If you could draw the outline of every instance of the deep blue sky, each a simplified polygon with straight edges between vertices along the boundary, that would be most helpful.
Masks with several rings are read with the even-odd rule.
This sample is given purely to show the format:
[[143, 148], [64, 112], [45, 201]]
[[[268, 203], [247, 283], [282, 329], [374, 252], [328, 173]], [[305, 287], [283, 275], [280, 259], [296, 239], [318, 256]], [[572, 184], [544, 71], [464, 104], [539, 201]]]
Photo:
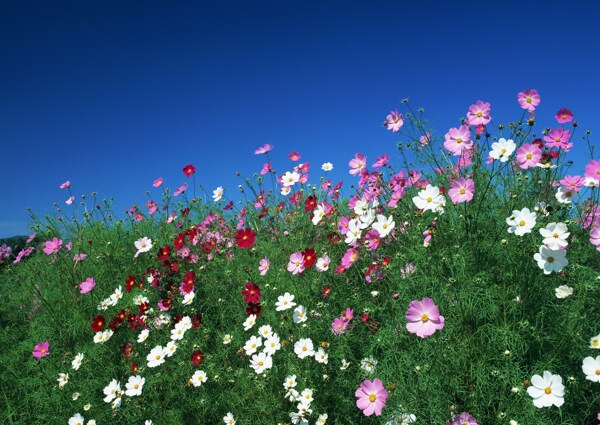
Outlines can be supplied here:
[[[211, 190], [221, 184], [233, 192], [239, 181], [234, 175], [237, 169], [248, 175], [261, 169], [264, 158], [252, 155], [255, 148], [267, 142], [275, 146], [272, 157], [279, 172], [291, 169], [288, 153], [296, 149], [312, 167], [311, 180], [317, 180], [322, 162], [333, 162], [337, 175], [350, 185], [347, 163], [356, 152], [366, 153], [371, 164], [380, 153], [393, 154], [397, 138], [380, 126], [390, 109], [401, 108], [400, 99], [409, 97], [414, 107], [424, 106], [437, 134], [445, 134], [478, 98], [491, 103], [494, 120], [503, 123], [521, 116], [515, 95], [524, 88], [536, 88], [542, 96], [537, 118], [551, 127], [555, 111], [564, 106], [572, 109], [582, 129], [598, 133], [600, 88], [597, 75], [600, 64], [598, 20], [600, 9], [594, 2], [528, 1], [481, 2], [391, 1], [384, 2], [344, 1], [220, 1], [206, 2], [110, 1], [36, 2], [24, 1], [0, 1], [0, 206], [0, 237], [28, 233], [26, 206], [41, 214], [51, 211], [53, 201], [63, 205], [68, 195], [57, 187], [68, 178], [76, 195], [98, 192], [100, 197], [115, 198], [115, 210], [122, 211], [134, 203], [142, 205], [154, 179], [162, 175], [166, 186], [175, 188], [186, 180], [180, 170], [187, 162], [197, 165], [196, 181]], [[585, 160], [581, 146], [575, 146], [575, 172], [582, 172]]]

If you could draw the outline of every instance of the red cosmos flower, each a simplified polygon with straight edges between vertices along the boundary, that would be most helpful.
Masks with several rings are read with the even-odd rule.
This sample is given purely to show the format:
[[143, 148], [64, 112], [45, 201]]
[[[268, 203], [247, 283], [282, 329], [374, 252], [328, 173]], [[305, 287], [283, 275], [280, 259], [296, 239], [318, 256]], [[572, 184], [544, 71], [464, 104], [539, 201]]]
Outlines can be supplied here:
[[125, 280], [125, 288], [126, 292], [130, 292], [133, 288], [135, 286], [136, 280], [135, 276], [133, 275], [129, 275]]
[[303, 265], [305, 269], [307, 269], [313, 267], [313, 266], [316, 261], [316, 254], [314, 249], [312, 248], [306, 248], [302, 253], [304, 257], [304, 261]]
[[119, 324], [120, 324], [116, 317], [112, 319], [109, 324], [109, 328], [114, 332], [116, 332]]
[[135, 376], [136, 375], [137, 375], [139, 370], [139, 366], [137, 362], [133, 362], [131, 366], [130, 367], [131, 374]]
[[331, 289], [329, 285], [327, 285], [323, 288], [322, 292], [322, 296], [325, 298], [327, 298], [329, 297], [331, 293]]
[[194, 314], [192, 317], [192, 326], [194, 329], [198, 329], [202, 322], [202, 315], [200, 314]]
[[369, 321], [369, 314], [367, 313], [363, 313], [361, 316], [360, 321], [365, 324]]
[[250, 248], [254, 245], [255, 241], [256, 233], [249, 228], [241, 229], [234, 235], [236, 240], [235, 244], [242, 248]]
[[192, 164], [188, 164], [183, 168], [183, 172], [185, 176], [189, 178], [189, 177], [195, 173], [195, 166], [191, 165]]
[[131, 360], [133, 356], [133, 345], [131, 342], [127, 342], [121, 347], [121, 351], [127, 360]]
[[102, 330], [106, 322], [105, 318], [102, 315], [98, 315], [93, 318], [91, 325], [92, 329], [96, 332], [98, 332]]
[[188, 207], [184, 208], [186, 209], [180, 210], [181, 215], [183, 216], [181, 217], [186, 217], [189, 213], [190, 212], [190, 208]]
[[202, 350], [195, 350], [194, 352], [193, 350], [191, 357], [191, 361], [194, 366], [197, 366], [201, 364], [204, 358], [204, 354]]
[[255, 314], [257, 318], [260, 317], [262, 311], [262, 307], [260, 304], [256, 303], [249, 303], [246, 309], [247, 316], [249, 316], [253, 314]]
[[304, 208], [306, 212], [309, 212], [315, 209], [318, 203], [316, 197], [313, 196], [313, 195], [309, 195], [305, 201], [305, 208]]
[[148, 302], [144, 302], [139, 305], [139, 311], [141, 315], [149, 309], [149, 304]]
[[168, 245], [165, 246], [159, 249], [157, 256], [157, 257], [159, 260], [164, 262], [165, 261], [169, 258], [171, 250], [171, 247]]
[[173, 243], [175, 248], [175, 249], [180, 250], [185, 242], [185, 235], [181, 233], [179, 233], [175, 238]]
[[387, 256], [385, 256], [382, 261], [382, 265], [385, 267], [389, 266], [389, 265], [391, 261], [389, 257]]
[[339, 234], [335, 232], [332, 232], [328, 234], [327, 237], [329, 241], [330, 245], [334, 245], [342, 240]]
[[259, 286], [248, 281], [245, 285], [245, 289], [242, 290], [242, 294], [244, 297], [244, 301], [248, 304], [255, 303], [255, 304], [259, 303], [262, 297]]
[[230, 210], [232, 209], [234, 205], [233, 201], [230, 201], [224, 208], [225, 212], [226, 210]]
[[301, 192], [297, 192], [293, 194], [289, 199], [290, 204], [295, 205], [296, 205], [301, 201], [302, 197], [302, 193]]

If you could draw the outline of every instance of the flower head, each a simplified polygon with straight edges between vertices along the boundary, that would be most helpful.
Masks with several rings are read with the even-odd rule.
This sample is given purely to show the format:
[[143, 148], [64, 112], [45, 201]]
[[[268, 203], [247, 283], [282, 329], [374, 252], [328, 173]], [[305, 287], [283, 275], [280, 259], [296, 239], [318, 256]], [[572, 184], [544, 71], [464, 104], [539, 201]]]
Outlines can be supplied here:
[[44, 357], [50, 354], [49, 349], [49, 343], [50, 342], [46, 341], [40, 343], [35, 346], [33, 351], [32, 353], [33, 357], [40, 358]]
[[404, 118], [403, 118], [402, 114], [398, 113], [398, 111], [391, 111], [389, 115], [387, 115], [386, 120], [384, 124], [388, 130], [390, 130], [393, 132], [398, 132], [402, 126], [404, 122]]
[[573, 120], [573, 114], [569, 109], [565, 108], [560, 108], [562, 109], [559, 109], [555, 116], [555, 120], [556, 119], [558, 123], [562, 124], [570, 122]]
[[457, 204], [458, 203], [467, 202], [471, 201], [474, 195], [474, 181], [471, 179], [466, 179], [462, 177], [456, 180], [451, 183], [451, 187], [449, 191], [449, 195], [453, 203]]
[[492, 143], [492, 150], [489, 155], [496, 160], [500, 160], [502, 162], [507, 162], [511, 154], [515, 151], [516, 146], [515, 142], [511, 139], [505, 140], [507, 139], [501, 138], [496, 142]]
[[250, 248], [254, 245], [255, 241], [256, 233], [249, 228], [244, 228], [246, 229], [241, 229], [237, 231], [237, 232], [234, 236], [236, 245], [241, 248]]
[[80, 286], [80, 293], [83, 294], [87, 293], [94, 289], [94, 288], [96, 284], [94, 279], [90, 277], [91, 278], [88, 278], [78, 286]]
[[195, 173], [196, 170], [194, 165], [191, 164], [187, 164], [183, 169], [183, 174], [188, 178]]
[[562, 379], [559, 375], [555, 375], [548, 371], [544, 371], [543, 377], [539, 375], [534, 375], [531, 379], [531, 384], [527, 389], [528, 394], [533, 398], [533, 405], [539, 408], [553, 406], [561, 407], [564, 402], [564, 386], [562, 383]]
[[265, 154], [272, 150], [272, 146], [270, 144], [266, 144], [256, 149], [254, 152], [257, 155], [261, 154]]
[[381, 381], [376, 377], [373, 381], [367, 380], [363, 381], [355, 393], [357, 400], [356, 404], [358, 408], [362, 410], [365, 416], [371, 416], [374, 412], [376, 416], [380, 416], [383, 407], [385, 407], [388, 394]]
[[522, 236], [527, 233], [530, 233], [532, 229], [536, 223], [537, 214], [535, 212], [531, 212], [528, 208], [524, 208], [521, 210], [513, 210], [512, 216], [507, 218], [505, 222], [509, 225], [508, 232], [513, 233], [518, 236]]
[[519, 93], [517, 99], [521, 107], [529, 112], [533, 112], [540, 103], [540, 96], [537, 91], [538, 90], [532, 89], [527, 89]]
[[443, 329], [445, 321], [445, 318], [439, 314], [439, 309], [434, 303], [432, 299], [426, 297], [420, 301], [414, 300], [411, 302], [405, 316], [408, 321], [406, 327], [409, 332], [413, 333], [422, 338], [425, 338], [432, 335], [435, 331]]
[[490, 112], [491, 108], [489, 103], [485, 103], [480, 100], [478, 100], [475, 105], [471, 105], [467, 114], [467, 120], [470, 125], [487, 125], [491, 121]]

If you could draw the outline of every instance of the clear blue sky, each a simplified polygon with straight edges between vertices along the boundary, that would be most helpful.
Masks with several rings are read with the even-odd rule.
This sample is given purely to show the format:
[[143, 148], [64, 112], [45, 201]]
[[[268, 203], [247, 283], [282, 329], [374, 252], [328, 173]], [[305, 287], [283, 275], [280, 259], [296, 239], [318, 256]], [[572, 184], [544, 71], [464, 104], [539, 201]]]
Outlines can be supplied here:
[[[155, 178], [162, 176], [172, 189], [186, 180], [180, 169], [188, 162], [197, 166], [196, 182], [211, 190], [223, 184], [231, 193], [240, 181], [234, 176], [236, 169], [247, 175], [260, 170], [265, 158], [252, 155], [255, 148], [267, 142], [275, 146], [273, 158], [279, 172], [293, 167], [286, 155], [296, 149], [312, 167], [312, 181], [321, 175], [319, 165], [329, 160], [346, 185], [355, 180], [347, 172], [347, 163], [356, 152], [366, 153], [371, 164], [380, 153], [393, 154], [397, 138], [380, 126], [391, 109], [401, 108], [400, 100], [408, 96], [415, 107], [424, 106], [437, 134], [445, 134], [477, 99], [491, 102], [493, 119], [502, 123], [521, 116], [515, 95], [524, 88], [536, 88], [543, 97], [537, 117], [551, 127], [556, 110], [569, 106], [583, 129], [598, 134], [600, 87], [597, 76], [600, 63], [599, 6], [594, 2], [534, 1], [473, 2], [401, 1], [214, 1], [210, 2], [118, 1], [31, 2], [25, 1], [0, 1], [0, 182], [0, 237], [28, 233], [26, 206], [41, 214], [51, 211], [53, 201], [63, 205], [68, 195], [57, 186], [70, 179], [75, 196], [96, 191], [101, 198], [114, 197], [116, 211], [143, 204]], [[575, 146], [575, 172], [582, 172], [585, 160], [582, 147]]]

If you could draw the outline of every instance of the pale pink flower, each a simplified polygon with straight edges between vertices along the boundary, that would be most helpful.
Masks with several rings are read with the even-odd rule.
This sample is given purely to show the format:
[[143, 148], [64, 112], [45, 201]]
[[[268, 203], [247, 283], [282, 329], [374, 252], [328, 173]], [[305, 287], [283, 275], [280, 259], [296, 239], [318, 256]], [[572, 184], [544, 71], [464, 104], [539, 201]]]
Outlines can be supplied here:
[[360, 173], [366, 166], [366, 158], [363, 154], [359, 153], [357, 153], [353, 159], [349, 161], [350, 170], [350, 174], [355, 175]]
[[449, 191], [449, 195], [453, 203], [458, 204], [456, 203], [468, 202], [472, 200], [474, 192], [474, 181], [471, 179], [467, 179], [462, 177], [451, 183], [451, 187]]
[[66, 181], [59, 186], [61, 188], [59, 189], [64, 189], [69, 188], [71, 183], [68, 180]]
[[561, 181], [560, 179], [560, 184], [566, 188], [567, 189], [573, 192], [579, 192], [581, 189], [585, 180], [583, 177], [579, 176], [574, 176], [566, 175]]
[[560, 127], [559, 128], [550, 130], [549, 134], [546, 136], [544, 136], [545, 146], [550, 147], [554, 147], [565, 150], [565, 151], [569, 151], [573, 144], [569, 142], [571, 136], [571, 132]]
[[445, 138], [444, 147], [452, 153], [457, 156], [462, 155], [463, 152], [472, 149], [473, 143], [470, 138], [470, 134], [468, 126], [463, 125], [458, 128], [452, 128], [446, 133]]
[[376, 162], [372, 164], [372, 167], [375, 168], [380, 168], [386, 166], [389, 161], [389, 156], [386, 154], [384, 154], [377, 158]]
[[182, 186], [179, 187], [174, 191], [173, 196], [177, 196], [185, 192], [188, 188], [188, 184], [184, 182]]
[[270, 144], [266, 144], [256, 149], [254, 153], [258, 155], [260, 154], [264, 154], [272, 150], [272, 146]]
[[485, 103], [479, 100], [475, 104], [470, 106], [469, 111], [467, 114], [467, 120], [470, 125], [478, 126], [479, 125], [487, 125], [491, 121], [490, 112], [491, 108], [489, 103]]
[[380, 416], [383, 407], [385, 407], [388, 394], [381, 381], [377, 378], [372, 381], [366, 380], [361, 383], [359, 388], [355, 391], [355, 396], [357, 399], [356, 405], [361, 410], [365, 416], [371, 416], [374, 412], [376, 416]]
[[65, 204], [70, 205], [72, 204], [75, 198], [73, 197], [75, 196], [70, 196], [65, 202]]
[[585, 170], [585, 177], [587, 177], [591, 179], [600, 180], [600, 160], [590, 160], [590, 162], [586, 165]]
[[163, 179], [162, 177], [158, 177], [153, 183], [153, 187], [157, 188], [163, 184]]
[[45, 247], [42, 251], [48, 255], [49, 255], [53, 254], [59, 251], [62, 246], [63, 241], [55, 237], [50, 241], [45, 242]]
[[87, 293], [94, 289], [94, 288], [96, 284], [94, 279], [90, 277], [91, 278], [88, 278], [78, 286], [80, 286], [80, 293], [83, 294]]
[[398, 132], [402, 126], [404, 122], [404, 118], [403, 118], [402, 114], [398, 113], [398, 111], [391, 111], [389, 115], [386, 117], [386, 121], [384, 124], [388, 130], [390, 130], [393, 132]]
[[272, 170], [271, 164], [268, 162], [264, 164], [260, 172], [261, 175], [264, 175], [268, 173]]
[[526, 110], [533, 112], [540, 103], [541, 98], [536, 89], [527, 89], [519, 93], [517, 99], [521, 107]]
[[445, 320], [444, 317], [439, 314], [439, 309], [434, 303], [432, 299], [426, 297], [420, 301], [414, 300], [411, 302], [405, 316], [408, 321], [406, 327], [409, 332], [413, 333], [422, 338], [425, 338], [432, 335], [435, 331], [443, 329]]
[[266, 275], [270, 267], [270, 263], [269, 259], [265, 257], [266, 258], [261, 259], [259, 263], [259, 267], [258, 268], [261, 276], [262, 276]]
[[532, 168], [536, 167], [541, 159], [542, 155], [542, 151], [537, 145], [533, 144], [525, 144], [517, 149], [516, 154], [517, 163], [521, 169], [525, 169]]
[[359, 253], [358, 249], [353, 248], [349, 248], [345, 253], [342, 259], [341, 265], [346, 269], [348, 269], [359, 257]]
[[302, 253], [303, 252], [296, 252], [292, 254], [291, 253], [287, 269], [290, 272], [295, 275], [295, 274], [302, 273], [304, 270], [304, 257]]

